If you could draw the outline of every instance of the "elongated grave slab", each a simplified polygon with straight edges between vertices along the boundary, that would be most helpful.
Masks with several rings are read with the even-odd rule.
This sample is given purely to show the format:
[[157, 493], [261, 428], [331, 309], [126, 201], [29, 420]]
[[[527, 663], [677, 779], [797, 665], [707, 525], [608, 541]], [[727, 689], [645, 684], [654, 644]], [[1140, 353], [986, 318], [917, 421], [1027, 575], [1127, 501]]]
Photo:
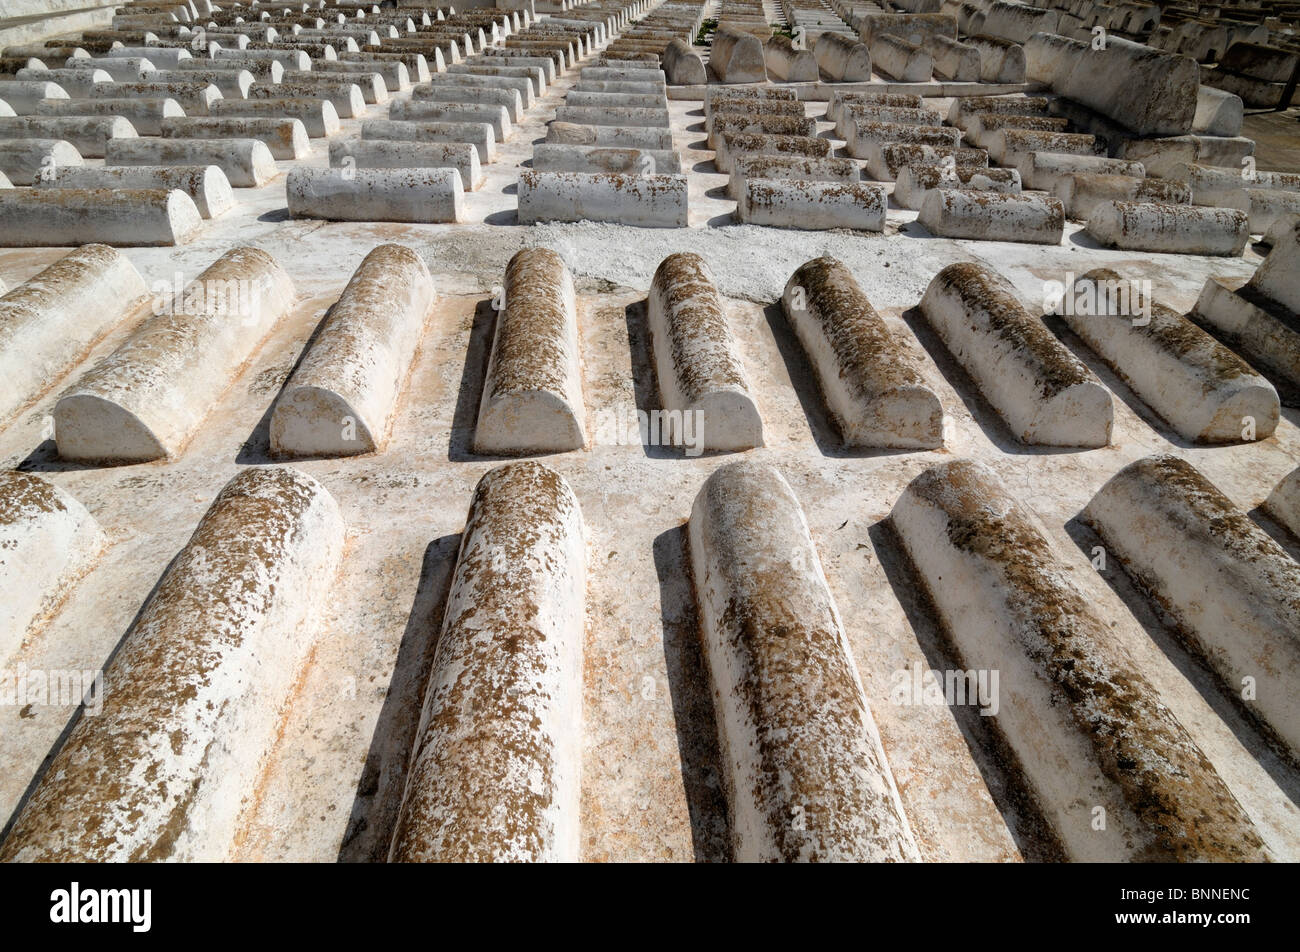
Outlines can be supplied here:
[[396, 862], [541, 861], [573, 862], [579, 859], [582, 680], [586, 574], [583, 518], [577, 500], [562, 477], [543, 465], [528, 460], [492, 469], [480, 480], [468, 515], [425, 696], [419, 731], [389, 859]]
[[570, 272], [558, 254], [546, 248], [528, 248], [517, 253], [506, 266], [505, 301], [498, 315], [475, 431], [474, 448], [476, 453], [513, 455], [580, 450], [584, 444], [583, 405], [575, 293]]
[[170, 139], [153, 138], [111, 139], [106, 146], [105, 164], [110, 166], [149, 165], [214, 165], [221, 169], [232, 186], [238, 188], [260, 187], [278, 175], [274, 157], [264, 142], [254, 138]]
[[689, 524], [690, 553], [702, 623], [702, 644], [711, 679], [722, 759], [723, 784], [730, 804], [733, 859], [743, 862], [914, 861], [920, 857], [798, 499], [777, 469], [747, 460], [722, 466], [711, 475], [695, 500]]
[[54, 171], [72, 165], [82, 165], [82, 156], [72, 144], [61, 139], [0, 139], [0, 173], [9, 179], [10, 185], [34, 185], [43, 177], [52, 176]]
[[0, 191], [0, 220], [7, 226], [0, 236], [0, 246], [16, 247], [76, 245], [98, 243], [126, 246], [168, 246], [182, 244], [194, 237], [203, 220], [192, 199], [183, 191], [166, 189], [108, 188], [14, 188]]
[[254, 467], [241, 471], [220, 492], [184, 548], [164, 573], [107, 669], [102, 711], [79, 720], [0, 848], [0, 860], [25, 862], [222, 861], [230, 859], [239, 838], [241, 814], [249, 802], [293, 687], [318, 631], [313, 621], [317, 606], [327, 601], [342, 554], [345, 527], [333, 497], [310, 476], [287, 468]]
[[920, 376], [917, 356], [895, 339], [844, 263], [830, 256], [810, 260], [796, 270], [787, 283], [782, 298], [783, 309], [811, 362], [823, 397], [847, 447], [937, 448], [943, 444], [943, 409], [938, 397]]
[[177, 455], [263, 339], [294, 301], [294, 283], [269, 254], [251, 247], [237, 247], [225, 253], [167, 306], [139, 326], [115, 351], [98, 362], [62, 395], [54, 410], [56, 442], [61, 457], [69, 460], [139, 462]]
[[34, 183], [40, 186], [62, 188], [161, 189], [182, 191], [193, 200], [201, 216], [206, 219], [220, 216], [235, 206], [232, 188], [221, 169], [215, 166], [76, 166], [55, 168], [51, 178]]
[[1245, 707], [1296, 753], [1300, 753], [1300, 697], [1293, 688], [1300, 673], [1300, 567], [1280, 545], [1184, 459], [1161, 454], [1130, 463], [1100, 489], [1082, 514], [1141, 590], [1154, 601], [1192, 652], [1200, 656], [1223, 681], [1229, 693], [1246, 698]]
[[1286, 406], [1300, 405], [1300, 327], [1295, 316], [1300, 312], [1300, 226], [1276, 229], [1272, 249], [1246, 284], [1234, 291], [1214, 276], [1207, 279], [1190, 317], [1224, 337], [1229, 347], [1271, 376]]
[[[325, 169], [301, 166], [291, 169], [286, 178], [287, 205], [291, 217], [347, 221], [437, 222], [452, 223], [464, 220], [464, 190], [458, 169], [437, 167], [367, 168], [346, 167]], [[464, 146], [468, 159], [475, 159], [472, 147]]]
[[1158, 202], [1173, 204], [1189, 204], [1192, 191], [1184, 184], [1161, 178], [1144, 178], [1122, 175], [1091, 173], [1076, 173], [1062, 177], [1053, 190], [1056, 197], [1062, 201], [1070, 218], [1082, 221], [1088, 221], [1102, 202], [1115, 201]]
[[296, 118], [202, 116], [164, 119], [161, 125], [161, 137], [173, 139], [220, 139], [243, 138], [255, 139], [265, 144], [276, 160], [296, 160], [309, 156], [312, 150], [305, 124]]
[[686, 176], [669, 174], [633, 175], [614, 173], [549, 172], [524, 168], [520, 173], [518, 185], [518, 220], [522, 224], [550, 221], [604, 221], [644, 227], [687, 227], [689, 191]]
[[253, 118], [275, 118], [296, 119], [301, 122], [309, 137], [315, 139], [323, 139], [339, 131], [339, 114], [328, 99], [300, 99], [219, 99], [208, 107], [208, 116], [227, 118], [242, 116]]
[[386, 442], [398, 395], [414, 356], [434, 297], [434, 287], [427, 268], [418, 254], [399, 244], [380, 245], [366, 256], [340, 297], [327, 314], [314, 341], [283, 388], [270, 420], [271, 451], [286, 456], [349, 456], [381, 450]]
[[1021, 192], [1021, 181], [1018, 171], [1014, 169], [986, 168], [963, 168], [954, 164], [920, 164], [904, 166], [898, 170], [895, 187], [891, 197], [900, 207], [920, 210], [928, 193], [933, 190], [959, 188], [977, 191], [1017, 193]]
[[143, 302], [149, 288], [126, 256], [104, 244], [87, 244], [75, 250], [0, 297], [0, 377], [6, 384], [0, 391], [0, 423], [6, 422], [17, 410], [31, 402], [56, 381], [63, 377], [92, 346]]
[[1296, 537], [1300, 539], [1300, 466], [1281, 480], [1271, 493], [1266, 503], [1267, 510]]
[[25, 636], [39, 626], [44, 616], [54, 609], [72, 584], [94, 565], [104, 546], [105, 538], [94, 518], [71, 495], [36, 475], [15, 471], [0, 471], [0, 666], [20, 647]]
[[736, 213], [739, 221], [762, 225], [809, 230], [843, 228], [881, 232], [884, 228], [887, 198], [881, 186], [864, 182], [844, 183], [755, 178], [745, 178]]
[[931, 282], [919, 306], [922, 313], [1020, 442], [1029, 444], [1098, 447], [1109, 444], [1113, 415], [1111, 395], [1097, 379], [1045, 326], [1026, 311], [1008, 282], [985, 266], [974, 263], [957, 263], [944, 268]]
[[87, 157], [102, 156], [104, 140], [115, 135], [160, 135], [162, 119], [185, 116], [185, 112], [179, 103], [171, 99], [137, 98], [108, 99], [44, 100], [36, 105], [37, 116], [64, 117], [87, 116], [120, 117], [128, 122], [133, 132], [127, 134], [124, 127], [119, 125], [107, 127], [100, 132], [92, 129], [85, 130], [99, 148], [83, 149], [76, 136], [52, 130], [51, 137], [69, 140]]
[[953, 238], [1059, 245], [1064, 234], [1065, 216], [1064, 207], [1059, 199], [1043, 195], [1018, 192], [994, 192], [983, 189], [958, 188], [936, 189], [926, 191], [917, 221], [934, 235]]
[[741, 359], [739, 347], [730, 329], [708, 265], [699, 255], [687, 252], [667, 256], [656, 270], [648, 297], [648, 320], [663, 409], [696, 418], [695, 430], [700, 436], [700, 445], [707, 450], [743, 450], [763, 445], [762, 421]]
[[1110, 269], [1095, 269], [1078, 278], [1059, 311], [1070, 328], [1184, 438], [1203, 443], [1234, 443], [1249, 439], [1264, 439], [1273, 434], [1281, 412], [1276, 389], [1247, 363], [1179, 313], [1153, 300], [1140, 300], [1132, 285]]
[[1104, 245], [1124, 250], [1207, 255], [1240, 256], [1249, 240], [1248, 216], [1245, 212], [1234, 209], [1133, 201], [1105, 201], [1095, 205], [1086, 227], [1087, 233]]
[[329, 145], [331, 167], [350, 173], [365, 169], [413, 170], [418, 169], [443, 169], [456, 171], [464, 188], [473, 191], [483, 184], [483, 164], [474, 144], [456, 140], [453, 133], [445, 133], [435, 128], [438, 123], [391, 123], [394, 133], [410, 137], [398, 139], [365, 138], [360, 140], [335, 140]]

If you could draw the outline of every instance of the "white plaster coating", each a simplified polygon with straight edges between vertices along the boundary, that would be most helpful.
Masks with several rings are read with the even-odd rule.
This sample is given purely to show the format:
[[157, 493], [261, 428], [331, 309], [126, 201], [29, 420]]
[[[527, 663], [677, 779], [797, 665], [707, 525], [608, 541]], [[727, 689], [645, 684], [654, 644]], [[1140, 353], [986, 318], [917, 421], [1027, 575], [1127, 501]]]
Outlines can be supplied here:
[[218, 398], [295, 299], [294, 283], [269, 254], [249, 247], [236, 247], [225, 253], [182, 292], [181, 298], [140, 324], [117, 349], [97, 362], [60, 397], [54, 411], [56, 445], [62, 458], [70, 460], [137, 462], [174, 456], [182, 450]]
[[871, 60], [874, 70], [900, 82], [928, 82], [933, 76], [933, 58], [926, 49], [899, 36], [885, 34], [873, 38], [869, 47]]
[[103, 55], [110, 58], [147, 59], [157, 67], [163, 69], [175, 68], [179, 61], [192, 59], [192, 53], [184, 47], [165, 47], [149, 45], [150, 46], [124, 46], [112, 49]]
[[842, 82], [858, 82], [871, 80], [871, 61], [868, 46], [855, 38], [846, 37], [831, 31], [825, 31], [818, 36], [813, 48], [813, 54], [819, 68], [829, 79]]
[[736, 158], [742, 155], [799, 155], [816, 158], [830, 158], [835, 154], [830, 140], [814, 136], [780, 135], [753, 133], [726, 132], [721, 135], [713, 162], [719, 172], [729, 173]]
[[454, 105], [439, 103], [412, 103], [409, 109], [397, 108], [403, 104], [395, 104], [391, 119], [365, 120], [361, 125], [362, 140], [407, 140], [419, 143], [439, 142], [472, 144], [478, 155], [480, 163], [487, 164], [496, 160], [500, 138], [497, 130], [502, 130], [508, 134], [511, 126], [503, 108], [494, 106], [476, 107], [464, 112]]
[[859, 182], [861, 178], [860, 166], [852, 159], [836, 158], [825, 159], [802, 156], [742, 154], [733, 159], [728, 185], [728, 195], [738, 200], [745, 181], [750, 177], [788, 179], [809, 182], [817, 181], [850, 184]]
[[561, 122], [549, 123], [546, 142], [582, 145], [653, 149], [673, 149], [672, 130], [665, 128], [607, 126]]
[[[183, 69], [160, 71], [148, 75], [148, 79], [155, 82], [181, 82], [204, 81], [216, 87], [221, 93], [223, 98], [242, 100], [247, 99], [248, 91], [257, 79], [251, 71], [237, 67], [201, 68], [207, 61], [200, 61], [200, 65], [191, 64]], [[221, 100], [214, 100], [207, 103], [209, 111], [214, 103]]]
[[469, 88], [512, 89], [519, 94], [524, 109], [531, 109], [535, 102], [533, 82], [531, 78], [524, 76], [488, 76], [459, 72], [449, 72], [432, 75], [428, 84], [417, 85], [412, 91], [412, 98], [418, 100], [423, 98], [423, 92], [427, 89], [442, 86]]
[[742, 83], [761, 82], [767, 80], [763, 44], [756, 35], [721, 25], [713, 35], [709, 64], [710, 69], [723, 83]]
[[707, 73], [702, 57], [687, 43], [679, 38], [673, 38], [663, 51], [663, 69], [668, 81], [675, 85], [690, 85], [707, 83]]
[[222, 93], [218, 87], [204, 80], [158, 82], [146, 81], [105, 84], [95, 84], [89, 91], [89, 98], [121, 98], [125, 97], [170, 98], [180, 103], [188, 115], [206, 115], [211, 102], [221, 99]]
[[[468, 63], [457, 64], [448, 68], [447, 72], [452, 75], [459, 74], [487, 76], [520, 77], [527, 78], [530, 82], [535, 105], [536, 99], [546, 94], [548, 86], [545, 71], [538, 66], [520, 65], [480, 65], [477, 60]], [[579, 83], [572, 88], [576, 89], [583, 85]]]
[[1208, 135], [1221, 136], [1240, 136], [1244, 118], [1244, 104], [1239, 96], [1213, 87], [1202, 85], [1198, 87], [1196, 108], [1192, 125], [1192, 132]]
[[680, 156], [672, 150], [632, 149], [544, 142], [533, 146], [533, 168], [539, 171], [601, 172], [661, 174], [680, 174], [682, 170]]
[[670, 127], [669, 111], [665, 108], [605, 106], [580, 106], [560, 105], [556, 111], [556, 121], [579, 124], [622, 126], [644, 126], [656, 128], [666, 128]]
[[434, 297], [434, 287], [426, 266], [417, 254], [400, 245], [377, 246], [358, 267], [338, 301], [331, 307], [311, 345], [284, 386], [274, 408], [270, 425], [270, 443], [273, 453], [286, 456], [350, 456], [384, 449], [397, 399], [420, 340]]
[[[1059, 57], [1061, 63], [1053, 69], [1052, 85], [1055, 92], [1104, 114], [1140, 135], [1181, 135], [1190, 132], [1195, 117], [1199, 84], [1199, 71], [1196, 61], [1189, 56], [1164, 52], [1110, 34], [1103, 49], [1093, 49], [1091, 44], [1077, 43], [1055, 49], [1051, 55]], [[1029, 38], [1025, 48], [1034, 47], [1042, 33]], [[1050, 35], [1045, 41], [1055, 42]]]
[[[286, 196], [290, 216], [296, 218], [317, 218], [339, 221], [458, 222], [464, 219], [464, 186], [459, 172], [455, 167], [391, 168], [336, 168], [324, 169], [301, 166], [291, 170], [286, 177]], [[466, 159], [477, 160], [472, 149], [468, 147]]]
[[[46, 69], [38, 70], [30, 67], [18, 70], [14, 78], [18, 81], [37, 82], [56, 85], [58, 91], [52, 98], [63, 100], [67, 99], [82, 100], [89, 98], [91, 87], [96, 84], [113, 82], [112, 78], [105, 70], [55, 69]], [[10, 82], [6, 82], [4, 91], [5, 95], [0, 97], [7, 102], [10, 95]], [[31, 108], [43, 100], [35, 99]]]
[[157, 71], [158, 67], [150, 59], [137, 57], [120, 57], [104, 56], [87, 59], [71, 57], [62, 65], [66, 68], [90, 68], [106, 71], [115, 82], [128, 82], [151, 78], [151, 74]]

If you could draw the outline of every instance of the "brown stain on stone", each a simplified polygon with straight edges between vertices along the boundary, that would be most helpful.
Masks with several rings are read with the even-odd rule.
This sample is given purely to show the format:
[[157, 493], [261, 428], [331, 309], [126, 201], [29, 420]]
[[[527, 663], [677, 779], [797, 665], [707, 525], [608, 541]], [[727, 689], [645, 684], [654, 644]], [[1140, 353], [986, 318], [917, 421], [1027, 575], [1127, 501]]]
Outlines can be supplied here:
[[572, 281], [562, 258], [554, 251], [544, 248], [528, 248], [515, 253], [507, 266], [505, 278], [505, 307], [499, 314], [491, 359], [490, 378], [493, 396], [539, 390], [561, 394], [565, 392], [568, 375], [565, 371], [566, 340], [574, 299]]
[[12, 526], [28, 521], [42, 513], [53, 513], [65, 511], [66, 507], [54, 486], [38, 476], [16, 471], [0, 471], [0, 527]]
[[816, 158], [829, 158], [832, 150], [830, 140], [803, 136], [753, 134], [739, 133], [723, 133], [722, 140], [724, 151], [730, 155], [734, 155], [747, 152], [798, 155]]
[[971, 262], [959, 262], [946, 267], [934, 278], [938, 286], [949, 290], [959, 298], [968, 309], [976, 308], [987, 314], [990, 331], [1014, 352], [1021, 353], [1035, 363], [1041, 383], [1040, 394], [1047, 401], [1072, 387], [1093, 382], [1093, 377], [1084, 364], [1061, 344], [1042, 322], [1032, 318], [1017, 298], [1010, 283], [983, 265]]
[[652, 283], [651, 294], [662, 295], [669, 339], [655, 341], [655, 347], [667, 346], [682, 391], [690, 404], [713, 390], [732, 388], [748, 392], [749, 386], [743, 368], [735, 356], [731, 333], [711, 271], [702, 257], [690, 252], [681, 252], [667, 256], [657, 268]]
[[752, 115], [716, 115], [711, 122], [711, 133], [716, 134], [732, 133], [749, 134], [768, 134], [809, 137], [815, 136], [816, 126], [815, 120], [800, 116], [759, 113]]

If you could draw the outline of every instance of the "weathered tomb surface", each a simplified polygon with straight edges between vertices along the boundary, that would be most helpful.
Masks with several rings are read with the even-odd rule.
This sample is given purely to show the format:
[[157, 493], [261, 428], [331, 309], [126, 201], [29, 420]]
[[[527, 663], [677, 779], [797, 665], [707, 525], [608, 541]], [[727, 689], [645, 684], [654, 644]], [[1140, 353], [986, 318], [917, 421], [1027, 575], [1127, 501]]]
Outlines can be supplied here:
[[[126, 250], [150, 284], [183, 269], [191, 277], [237, 241], [252, 240], [280, 258], [303, 296], [222, 397], [186, 451], [174, 461], [143, 466], [55, 470], [46, 477], [71, 491], [112, 534], [122, 553], [90, 572], [24, 656], [41, 655], [47, 665], [80, 652], [101, 663], [224, 481], [265, 451], [263, 420], [310, 335], [366, 254], [382, 241], [409, 244], [424, 257], [442, 294], [406, 392], [399, 398], [389, 448], [367, 457], [294, 463], [322, 480], [349, 516], [348, 597], [327, 597], [320, 647], [283, 719], [286, 733], [267, 760], [241, 856], [355, 858], [377, 839], [384, 859], [391, 839], [377, 834], [410, 749], [392, 730], [394, 709], [419, 710], [411, 643], [441, 607], [476, 480], [496, 463], [466, 455], [491, 327], [489, 302], [510, 257], [525, 244], [555, 248], [574, 274], [585, 393], [593, 436], [599, 412], [655, 406], [640, 321], [654, 269], [668, 254], [690, 249], [708, 260], [764, 412], [766, 446], [754, 453], [777, 465], [800, 501], [922, 857], [1039, 857], [1024, 814], [1000, 793], [997, 758], [964, 742], [953, 708], [890, 704], [892, 676], [925, 655], [927, 615], [913, 612], [890, 582], [892, 550], [871, 530], [934, 455], [928, 452], [843, 455], [817, 406], [816, 382], [773, 308], [797, 267], [827, 252], [844, 261], [893, 333], [919, 336], [921, 359], [952, 419], [948, 447], [993, 464], [1068, 554], [1074, 543], [1065, 527], [1123, 462], [1166, 449], [1190, 457], [1244, 510], [1258, 506], [1293, 466], [1294, 422], [1284, 415], [1274, 437], [1215, 449], [1179, 445], [1143, 405], [1116, 401], [1113, 450], [1051, 454], [1010, 447], [990, 423], [980, 390], [930, 354], [933, 342], [909, 313], [935, 273], [952, 262], [981, 259], [1010, 280], [1025, 303], [1037, 299], [1043, 279], [1139, 262], [1156, 280], [1156, 295], [1180, 312], [1190, 309], [1206, 277], [1244, 283], [1259, 260], [1252, 248], [1238, 261], [1096, 249], [1082, 241], [1055, 248], [912, 237], [907, 210], [887, 209], [886, 231], [874, 236], [789, 232], [732, 223], [733, 200], [703, 193], [726, 185], [727, 177], [692, 168], [712, 155], [682, 147], [703, 138], [699, 102], [669, 101], [669, 141], [690, 171], [690, 228], [651, 232], [607, 222], [513, 226], [516, 199], [505, 193], [547, 126], [530, 118], [471, 194], [463, 225], [284, 221], [284, 175], [267, 187], [237, 190], [243, 209], [177, 252]], [[729, 851], [706, 709], [701, 660], [687, 655], [699, 623], [682, 583], [681, 527], [701, 486], [723, 459], [667, 457], [640, 443], [598, 439], [588, 449], [549, 456], [545, 462], [569, 482], [584, 511], [593, 568], [587, 583], [592, 615], [609, 621], [588, 626], [583, 690], [581, 853], [584, 858], [712, 858]], [[1252, 816], [1271, 849], [1293, 837], [1280, 782], [1260, 765], [1269, 755], [1204, 701], [1210, 687], [1169, 663], [1127, 600], [1085, 568], [1076, 580]], [[40, 431], [48, 403], [39, 402], [0, 435], [7, 461], [47, 467]], [[17, 717], [0, 750], [45, 754], [64, 723], [38, 707], [36, 717]], [[67, 251], [36, 249], [0, 253], [0, 276], [11, 288]], [[1126, 387], [1074, 340], [1066, 341], [1112, 389]]]

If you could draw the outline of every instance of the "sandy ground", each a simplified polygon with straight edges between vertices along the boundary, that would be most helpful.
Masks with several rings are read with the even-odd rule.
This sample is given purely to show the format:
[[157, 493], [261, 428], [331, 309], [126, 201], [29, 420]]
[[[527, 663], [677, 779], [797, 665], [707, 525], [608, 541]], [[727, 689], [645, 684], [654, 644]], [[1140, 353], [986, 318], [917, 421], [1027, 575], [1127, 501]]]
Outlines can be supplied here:
[[[1096, 248], [1072, 226], [1060, 247], [932, 239], [911, 222], [916, 213], [891, 209], [885, 234], [796, 232], [736, 225], [703, 141], [700, 103], [671, 102], [676, 141], [691, 176], [691, 229], [654, 230], [591, 224], [515, 225], [514, 180], [576, 71], [534, 107], [468, 203], [468, 224], [449, 226], [338, 224], [286, 219], [283, 176], [260, 190], [237, 190], [240, 206], [184, 248], [126, 251], [150, 283], [192, 278], [231, 244], [250, 243], [273, 253], [295, 280], [300, 298], [218, 402], [186, 451], [172, 462], [87, 468], [58, 461], [44, 426], [59, 390], [123, 340], [132, 321], [125, 322], [65, 379], [0, 433], [0, 463], [41, 473], [79, 498], [111, 536], [111, 548], [44, 627], [0, 667], [95, 669], [111, 655], [146, 597], [222, 485], [243, 466], [266, 464], [269, 410], [310, 335], [363, 256], [378, 242], [401, 241], [422, 253], [440, 290], [385, 452], [360, 458], [297, 462], [336, 495], [349, 525], [349, 547], [333, 595], [321, 609], [314, 652], [282, 719], [278, 740], [245, 804], [239, 859], [365, 861], [384, 857], [455, 554], [473, 485], [496, 461], [469, 452], [492, 326], [491, 293], [514, 251], [543, 244], [562, 254], [578, 282], [588, 429], [599, 414], [657, 407], [643, 303], [653, 269], [672, 251], [696, 250], [714, 269], [764, 417], [766, 446], [750, 453], [782, 470], [802, 502], [909, 816], [927, 860], [1014, 860], [1046, 857], [1035, 812], [992, 753], [988, 722], [968, 709], [896, 705], [888, 697], [893, 674], [914, 664], [949, 668], [940, 631], [916, 602], [915, 586], [881, 522], [912, 476], [953, 456], [982, 458], [1042, 519], [1089, 600], [1229, 783], [1277, 857], [1300, 859], [1300, 772], [1271, 753], [1210, 677], [1159, 625], [1119, 572], [1095, 573], [1086, 554], [1092, 543], [1073, 519], [1102, 483], [1128, 461], [1159, 451], [1182, 455], [1279, 536], [1257, 509], [1277, 481], [1300, 461], [1300, 413], [1288, 409], [1274, 437], [1250, 445], [1206, 449], [1185, 444], [1075, 338], [1052, 325], [1116, 395], [1113, 446], [1085, 452], [1021, 447], [913, 309], [934, 273], [955, 260], [982, 260], [1007, 275], [1036, 314], [1044, 282], [1101, 265], [1153, 282], [1155, 298], [1185, 311], [1209, 274], [1244, 281], [1259, 260], [1119, 253]], [[708, 682], [702, 668], [682, 529], [702, 480], [731, 455], [692, 458], [658, 447], [593, 445], [544, 460], [564, 475], [580, 498], [589, 536], [582, 825], [584, 857], [593, 860], [714, 860], [727, 858], [726, 821]], [[846, 453], [839, 448], [808, 367], [775, 300], [796, 266], [822, 253], [843, 259], [880, 312], [921, 356], [948, 415], [946, 447], [941, 451]], [[0, 823], [11, 818], [69, 726], [70, 707], [0, 708]], [[62, 249], [0, 250], [0, 278], [15, 285], [64, 253]]]

